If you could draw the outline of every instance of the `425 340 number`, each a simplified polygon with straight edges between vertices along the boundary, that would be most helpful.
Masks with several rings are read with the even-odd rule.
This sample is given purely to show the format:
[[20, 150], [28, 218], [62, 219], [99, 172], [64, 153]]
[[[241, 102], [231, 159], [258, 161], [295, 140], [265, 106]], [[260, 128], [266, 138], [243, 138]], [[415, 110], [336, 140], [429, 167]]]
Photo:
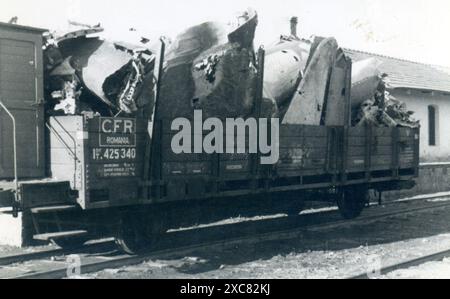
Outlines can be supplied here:
[[116, 160], [131, 159], [135, 159], [136, 157], [136, 149], [134, 148], [119, 148], [121, 149], [115, 148], [94, 148], [93, 151], [93, 160]]

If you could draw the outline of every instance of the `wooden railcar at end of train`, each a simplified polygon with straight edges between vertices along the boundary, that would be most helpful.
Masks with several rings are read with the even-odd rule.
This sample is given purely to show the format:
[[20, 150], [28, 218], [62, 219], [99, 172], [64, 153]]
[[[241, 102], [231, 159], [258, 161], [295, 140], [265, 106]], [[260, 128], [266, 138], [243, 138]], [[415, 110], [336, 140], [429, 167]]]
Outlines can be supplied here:
[[[170, 227], [196, 222], [202, 216], [226, 217], [243, 210], [253, 213], [272, 213], [277, 212], [298, 213], [305, 200], [336, 201], [344, 218], [357, 218], [366, 203], [369, 189], [384, 191], [412, 187], [418, 174], [419, 158], [419, 129], [333, 126], [281, 125], [279, 129], [280, 159], [276, 165], [260, 165], [260, 154], [173, 154], [170, 143], [174, 133], [171, 129], [171, 121], [153, 116], [150, 120], [144, 118], [85, 116], [60, 116], [44, 117], [43, 104], [42, 30], [20, 26], [0, 24], [0, 100], [3, 105], [0, 111], [0, 206], [12, 208], [11, 214], [23, 213], [29, 215], [33, 223], [34, 239], [54, 242], [64, 247], [77, 246], [93, 238], [115, 236], [118, 244], [127, 252], [132, 253], [153, 243]], [[345, 99], [350, 102], [350, 82], [347, 78]]]

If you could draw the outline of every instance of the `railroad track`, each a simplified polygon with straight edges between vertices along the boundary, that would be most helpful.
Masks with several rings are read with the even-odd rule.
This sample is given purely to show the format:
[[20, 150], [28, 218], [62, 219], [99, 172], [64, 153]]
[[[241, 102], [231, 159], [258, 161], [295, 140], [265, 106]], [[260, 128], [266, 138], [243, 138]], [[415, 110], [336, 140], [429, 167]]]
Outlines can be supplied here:
[[388, 274], [397, 270], [406, 269], [424, 264], [428, 262], [441, 261], [446, 258], [450, 257], [450, 249], [446, 250], [416, 258], [404, 261], [385, 266], [380, 269], [373, 269], [377, 271], [377, 274], [362, 273], [355, 276], [349, 277], [349, 279], [365, 279], [376, 278], [379, 276]]
[[[195, 241], [196, 245], [182, 245], [133, 256], [125, 255], [113, 250], [107, 253], [79, 254], [81, 274], [87, 274], [110, 268], [117, 268], [134, 265], [153, 259], [169, 258], [173, 256], [188, 255], [198, 250], [221, 249], [237, 245], [261, 243], [259, 242], [293, 239], [300, 237], [307, 230], [324, 230], [373, 222], [396, 216], [411, 214], [449, 207], [450, 202], [442, 202], [432, 203], [426, 202], [427, 198], [421, 198], [418, 207], [403, 208], [403, 204], [410, 204], [416, 201], [398, 202], [400, 204], [391, 204], [389, 212], [371, 212], [378, 209], [369, 209], [367, 214], [353, 220], [335, 220], [337, 212], [327, 212], [322, 215], [314, 214], [309, 214], [296, 217], [295, 225], [286, 229], [278, 228], [255, 235], [252, 229], [247, 230], [252, 233], [245, 235], [235, 235], [224, 239]], [[29, 269], [23, 273], [14, 273], [3, 275], [0, 270], [0, 278], [35, 279], [55, 279], [67, 277], [68, 262], [64, 259], [54, 261], [38, 261], [36, 266]], [[218, 227], [198, 229], [191, 237], [197, 236], [209, 231], [209, 235], [214, 235], [214, 230], [223, 231], [223, 227]], [[54, 251], [45, 256], [43, 252], [29, 257], [37, 259], [63, 252]], [[391, 272], [402, 264], [392, 266], [381, 271]], [[416, 261], [409, 261], [410, 265], [420, 263], [421, 258]], [[267, 221], [268, 227], [272, 227], [271, 222], [275, 223], [276, 220]], [[238, 227], [248, 225], [244, 222], [233, 226]], [[184, 233], [173, 233], [175, 239]], [[364, 278], [365, 273], [351, 278]], [[427, 199], [437, 199], [436, 195]], [[185, 240], [192, 240], [184, 235]], [[4, 264], [0, 257], [0, 265]], [[238, 228], [233, 231], [243, 231]], [[78, 254], [74, 250], [71, 254]], [[439, 258], [441, 254], [434, 257]], [[442, 256], [447, 255], [442, 252]], [[18, 256], [16, 261], [20, 261]]]
[[51, 257], [57, 255], [61, 255], [65, 254], [63, 249], [57, 248], [55, 249], [48, 249], [40, 250], [36, 252], [22, 253], [4, 256], [0, 257], [0, 267], [3, 266], [19, 263], [22, 263], [30, 260], [41, 259]]
[[74, 248], [69, 250], [60, 248], [52, 248], [44, 249], [32, 252], [28, 252], [12, 254], [0, 256], [0, 269], [5, 266], [12, 265], [34, 260], [43, 259], [61, 256], [65, 256], [81, 252], [93, 252], [107, 249], [113, 247], [114, 243], [110, 241], [100, 241], [94, 243], [85, 245], [80, 248]]

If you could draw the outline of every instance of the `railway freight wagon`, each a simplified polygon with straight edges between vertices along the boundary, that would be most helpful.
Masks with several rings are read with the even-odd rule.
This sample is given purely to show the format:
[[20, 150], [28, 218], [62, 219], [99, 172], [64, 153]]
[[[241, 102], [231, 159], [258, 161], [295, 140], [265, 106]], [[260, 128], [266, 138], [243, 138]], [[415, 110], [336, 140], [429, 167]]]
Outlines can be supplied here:
[[[171, 129], [173, 120], [158, 116], [159, 104], [166, 99], [159, 98], [164, 51], [162, 47], [155, 103], [152, 119], [91, 116], [63, 116], [43, 117], [41, 31], [30, 28], [1, 24], [0, 29], [0, 176], [0, 202], [2, 207], [11, 207], [13, 216], [22, 213], [32, 219], [34, 239], [54, 242], [62, 246], [79, 245], [93, 238], [113, 236], [125, 251], [133, 252], [152, 243], [170, 227], [181, 225], [177, 222], [188, 214], [211, 215], [226, 209], [237, 211], [240, 206], [257, 207], [270, 212], [286, 208], [286, 212], [299, 211], [302, 201], [314, 199], [336, 201], [345, 219], [357, 217], [366, 204], [368, 191], [372, 189], [380, 191], [410, 187], [418, 173], [419, 130], [406, 128], [377, 128], [369, 126], [349, 127], [350, 76], [346, 76], [345, 85], [338, 87], [345, 99], [346, 124], [339, 126], [317, 126], [281, 124], [279, 128], [279, 161], [271, 166], [259, 163], [262, 155], [253, 153], [175, 154], [170, 145], [176, 132]], [[258, 106], [261, 101], [264, 53], [261, 49], [258, 61]], [[237, 137], [224, 131], [224, 139]], [[347, 67], [351, 70], [351, 62], [346, 58]]]

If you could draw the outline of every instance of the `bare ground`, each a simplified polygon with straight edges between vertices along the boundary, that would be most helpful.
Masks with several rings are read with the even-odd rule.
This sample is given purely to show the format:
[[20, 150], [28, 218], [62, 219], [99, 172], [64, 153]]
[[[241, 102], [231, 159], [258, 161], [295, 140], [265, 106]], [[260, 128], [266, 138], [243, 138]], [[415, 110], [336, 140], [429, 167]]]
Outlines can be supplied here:
[[[335, 229], [309, 229], [298, 239], [273, 242], [265, 242], [254, 245], [246, 245], [219, 250], [198, 251], [187, 257], [175, 257], [165, 260], [154, 260], [135, 266], [107, 270], [97, 273], [84, 276], [86, 278], [204, 278], [254, 278], [259, 279], [282, 278], [294, 279], [299, 278], [345, 278], [375, 270], [379, 267], [415, 258], [450, 248], [450, 207], [428, 212], [424, 212], [414, 215], [403, 215], [358, 226], [348, 226]], [[450, 260], [425, 264], [419, 267], [390, 273], [382, 278], [450, 278]]]

